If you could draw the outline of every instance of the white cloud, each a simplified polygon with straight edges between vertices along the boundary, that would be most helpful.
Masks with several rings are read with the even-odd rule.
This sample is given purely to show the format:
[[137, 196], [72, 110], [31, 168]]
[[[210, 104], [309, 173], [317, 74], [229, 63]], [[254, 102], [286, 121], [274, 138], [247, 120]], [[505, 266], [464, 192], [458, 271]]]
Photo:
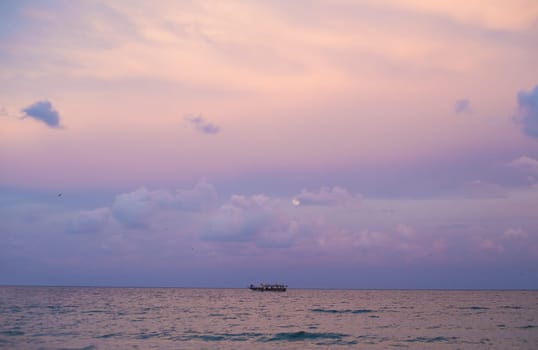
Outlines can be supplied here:
[[280, 200], [271, 198], [261, 194], [252, 196], [232, 195], [228, 201], [221, 205], [209, 220], [209, 224], [206, 230], [202, 233], [202, 238], [209, 241], [222, 241], [253, 242], [259, 246], [268, 247], [285, 247], [291, 245], [298, 230], [298, 225], [295, 221], [290, 219], [283, 209], [283, 206]]
[[167, 193], [160, 191], [149, 191], [143, 187], [131, 192], [118, 195], [115, 200], [112, 206], [112, 211], [115, 218], [123, 225], [130, 228], [144, 228], [147, 226], [150, 215], [155, 211], [159, 204], [158, 201], [162, 196], [166, 196]]
[[359, 197], [352, 194], [346, 189], [341, 187], [336, 186], [332, 188], [326, 187], [322, 187], [316, 192], [311, 192], [306, 190], [302, 190], [300, 194], [294, 197], [300, 202], [301, 205], [325, 205], [323, 206], [342, 205], [348, 203], [354, 200], [360, 199]]
[[129, 228], [145, 228], [149, 225], [151, 217], [160, 210], [198, 211], [208, 209], [215, 205], [217, 198], [216, 192], [211, 184], [202, 181], [197, 183], [193, 189], [187, 190], [179, 189], [174, 192], [163, 190], [155, 190], [151, 191], [143, 187], [131, 192], [118, 195], [115, 200], [111, 208], [114, 216], [120, 223]]
[[93, 233], [101, 231], [106, 227], [110, 219], [111, 213], [109, 208], [98, 208], [91, 210], [78, 212], [68, 223], [67, 231], [70, 233]]
[[507, 164], [512, 167], [527, 171], [533, 174], [538, 174], [538, 160], [532, 158], [527, 156], [522, 156], [520, 157], [515, 159], [511, 161], [511, 162]]
[[213, 185], [204, 181], [200, 181], [191, 189], [184, 190], [179, 188], [172, 197], [171, 206], [182, 210], [193, 211], [197, 211], [206, 210], [214, 207], [218, 199], [217, 193]]

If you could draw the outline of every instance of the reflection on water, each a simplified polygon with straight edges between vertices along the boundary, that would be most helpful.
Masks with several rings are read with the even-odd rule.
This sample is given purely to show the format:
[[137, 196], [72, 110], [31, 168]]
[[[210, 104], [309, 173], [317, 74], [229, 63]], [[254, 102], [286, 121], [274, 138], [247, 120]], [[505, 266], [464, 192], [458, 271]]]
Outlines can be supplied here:
[[104, 288], [38, 287], [0, 287], [0, 347], [20, 349], [106, 349], [114, 348], [199, 349], [262, 349], [277, 347], [287, 349], [318, 348], [382, 348], [393, 347], [451, 349], [461, 348], [470, 349], [538, 349], [538, 291], [382, 291], [290, 290], [284, 293], [259, 293], [241, 289]]

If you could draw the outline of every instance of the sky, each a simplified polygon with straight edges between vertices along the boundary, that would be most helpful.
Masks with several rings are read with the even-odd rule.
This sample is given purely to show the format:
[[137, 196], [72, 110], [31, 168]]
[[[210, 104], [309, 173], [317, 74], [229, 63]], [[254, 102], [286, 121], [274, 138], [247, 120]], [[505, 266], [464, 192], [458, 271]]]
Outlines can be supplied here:
[[244, 287], [257, 282], [281, 282], [293, 288], [363, 288], [538, 289], [538, 2], [531, 0], [500, 0], [402, 1], [394, 0], [126, 1], [8, 0], [0, 2], [0, 285], [71, 285], [196, 287]]

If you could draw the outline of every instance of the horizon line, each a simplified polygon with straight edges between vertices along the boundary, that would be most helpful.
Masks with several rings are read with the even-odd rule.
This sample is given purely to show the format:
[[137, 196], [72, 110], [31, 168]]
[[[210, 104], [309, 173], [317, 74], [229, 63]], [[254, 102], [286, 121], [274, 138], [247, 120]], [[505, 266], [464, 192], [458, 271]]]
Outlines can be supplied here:
[[[112, 288], [139, 289], [217, 289], [248, 290], [248, 285], [244, 287], [211, 287], [189, 286], [146, 286], [124, 285], [91, 285], [47, 284], [0, 284], [0, 288], [10, 287], [21, 288], [76, 288]], [[357, 288], [313, 287], [294, 287], [290, 288], [288, 285], [288, 290], [322, 290], [345, 291], [538, 291], [538, 288]]]

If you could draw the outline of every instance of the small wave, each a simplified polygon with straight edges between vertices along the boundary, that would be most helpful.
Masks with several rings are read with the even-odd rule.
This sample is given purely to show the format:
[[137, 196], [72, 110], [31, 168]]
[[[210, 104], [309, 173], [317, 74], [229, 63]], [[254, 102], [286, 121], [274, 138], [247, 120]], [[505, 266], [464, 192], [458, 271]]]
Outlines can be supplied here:
[[23, 331], [15, 329], [11, 330], [9, 330], [0, 332], [0, 334], [8, 336], [20, 336], [26, 334]]
[[531, 329], [538, 328], [538, 325], [527, 325], [525, 326], [518, 327], [516, 328], [523, 329]]
[[179, 337], [175, 338], [176, 340], [181, 341], [199, 340], [208, 342], [227, 341], [245, 341], [262, 336], [264, 335], [260, 333], [250, 333], [246, 332], [244, 333], [227, 333], [205, 334], [195, 334], [187, 336]]
[[232, 340], [237, 341], [242, 341], [247, 340], [252, 338], [256, 338], [264, 335], [260, 333], [253, 333], [245, 332], [243, 333], [224, 333], [223, 335], [227, 336], [228, 337]]
[[160, 337], [162, 334], [158, 332], [152, 332], [150, 333], [144, 333], [137, 336], [137, 339], [147, 339], [156, 337]]
[[16, 313], [21, 312], [24, 310], [20, 307], [16, 306], [13, 306], [8, 309], [10, 313]]
[[519, 306], [513, 306], [505, 305], [507, 306], [502, 306], [499, 308], [506, 309], [514, 309], [518, 310], [523, 308]]
[[487, 307], [475, 306], [472, 306], [468, 307], [461, 307], [458, 309], [463, 310], [486, 310], [490, 309]]
[[411, 339], [404, 340], [407, 342], [416, 342], [427, 343], [446, 342], [451, 342], [457, 339], [457, 337], [448, 337], [439, 336], [435, 337], [418, 337]]
[[366, 309], [359, 309], [357, 310], [352, 310], [351, 313], [353, 314], [357, 314], [370, 313], [374, 312], [374, 310]]
[[154, 307], [145, 307], [138, 310], [137, 311], [135, 314], [138, 315], [146, 315], [156, 311], [158, 311], [162, 308], [157, 306], [156, 306]]
[[296, 332], [291, 332], [277, 333], [276, 335], [269, 337], [260, 338], [259, 341], [263, 342], [286, 341], [294, 341], [315, 340], [326, 339], [338, 341], [342, 341], [344, 337], [348, 337], [348, 335], [339, 333], [319, 333], [300, 331]]
[[341, 310], [331, 309], [323, 309], [317, 308], [315, 309], [311, 309], [312, 312], [324, 313], [341, 314], [359, 314], [370, 313], [374, 312], [374, 310], [366, 309], [358, 309], [354, 310], [348, 309]]
[[90, 345], [85, 347], [79, 348], [61, 348], [57, 350], [96, 350], [97, 348], [97, 347], [93, 345]]
[[280, 326], [278, 327], [280, 328], [285, 328], [283, 329], [292, 328], [297, 327], [294, 325], [282, 325]]
[[84, 314], [92, 314], [105, 313], [108, 311], [104, 310], [89, 310], [85, 311], [82, 311], [79, 313]]
[[60, 305], [49, 305], [45, 308], [52, 310], [58, 310], [62, 308]]
[[225, 337], [221, 335], [194, 335], [189, 338], [194, 339], [205, 341], [220, 341], [227, 340], [226, 337]]
[[120, 333], [108, 333], [110, 334], [106, 334], [99, 336], [98, 336], [95, 338], [104, 339], [116, 337], [119, 337], [123, 335]]
[[[380, 337], [373, 335], [361, 335], [357, 337], [361, 343], [373, 345], [381, 342], [388, 341], [389, 339], [384, 337]], [[391, 327], [386, 327], [389, 328]]]

